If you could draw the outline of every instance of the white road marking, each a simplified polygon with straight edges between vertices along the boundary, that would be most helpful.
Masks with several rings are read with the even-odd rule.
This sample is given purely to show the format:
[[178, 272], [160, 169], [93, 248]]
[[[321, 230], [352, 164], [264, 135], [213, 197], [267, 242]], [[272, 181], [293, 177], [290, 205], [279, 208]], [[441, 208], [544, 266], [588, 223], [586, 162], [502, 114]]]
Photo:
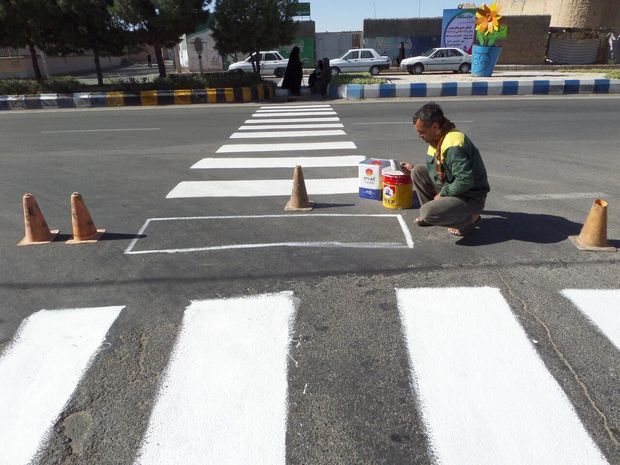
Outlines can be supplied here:
[[312, 129], [335, 128], [342, 128], [345, 126], [341, 123], [326, 123], [322, 124], [292, 124], [270, 125], [261, 125], [241, 126], [238, 130], [262, 130], [285, 129]]
[[251, 297], [193, 301], [185, 311], [181, 330], [164, 376], [143, 444], [135, 463], [146, 465], [201, 465], [206, 463], [222, 465], [257, 464], [286, 464], [287, 397], [288, 385], [287, 371], [290, 341], [296, 310], [296, 301], [292, 291]]
[[23, 321], [10, 345], [5, 349], [0, 361], [0, 465], [27, 465], [33, 460], [39, 448], [43, 446], [50, 431], [103, 342], [109, 329], [124, 307], [112, 307], [67, 309], [61, 310], [42, 310], [33, 314]]
[[280, 106], [276, 105], [272, 106], [264, 106], [260, 107], [260, 110], [273, 109], [311, 109], [332, 108], [331, 105], [327, 104], [318, 104], [316, 105], [290, 105]]
[[[186, 253], [205, 251], [263, 248], [277, 247], [346, 248], [383, 249], [413, 249], [414, 245], [410, 231], [401, 215], [387, 214], [327, 214], [315, 213], [309, 214], [297, 213], [293, 215], [288, 214], [282, 215], [250, 215], [228, 216], [184, 217], [158, 218], [148, 218], [140, 229], [136, 238], [132, 240], [124, 252], [125, 254]], [[208, 220], [237, 219], [255, 219], [274, 218], [292, 220], [305, 217], [315, 218], [320, 217], [360, 217], [383, 218], [396, 218], [403, 232], [406, 244], [381, 242], [343, 242], [339, 241], [323, 242], [288, 242], [241, 244], [187, 248], [133, 251], [133, 249], [138, 241], [137, 237], [143, 234], [152, 222], [163, 221], [185, 221]]]
[[[412, 121], [398, 121], [394, 122], [379, 122], [357, 123], [352, 123], [350, 124], [357, 125], [383, 125], [402, 124], [413, 125]], [[457, 123], [473, 123], [473, 121], [452, 121], [456, 124]]]
[[547, 370], [498, 289], [486, 288], [437, 288], [397, 289], [397, 298], [410, 358], [412, 382], [420, 403], [433, 454], [439, 464], [480, 465], [507, 465], [512, 464], [544, 465], [551, 464], [576, 465], [609, 465], [584, 428], [565, 393]]
[[336, 136], [347, 135], [343, 130], [317, 130], [315, 131], [284, 131], [262, 132], [243, 132], [233, 133], [230, 137], [230, 139], [242, 139], [265, 138], [290, 138], [313, 137]]
[[124, 132], [147, 131], [155, 131], [162, 130], [159, 128], [121, 128], [117, 129], [93, 129], [71, 130], [57, 130], [41, 131], [42, 134], [65, 133], [81, 133], [104, 132]]
[[569, 199], [586, 198], [590, 198], [594, 199], [602, 197], [607, 197], [608, 195], [604, 193], [598, 192], [588, 192], [582, 193], [574, 192], [572, 193], [544, 194], [534, 194], [512, 195], [507, 195], [504, 197], [508, 200], [518, 201], [541, 200], [554, 200]]
[[340, 121], [339, 117], [313, 117], [309, 118], [284, 118], [268, 119], [258, 120], [252, 119], [244, 121], [244, 124], [255, 124], [294, 123], [299, 123], [322, 122], [335, 122]]
[[612, 290], [589, 290], [569, 289], [562, 291], [562, 294], [570, 300], [599, 330], [620, 352], [620, 290], [616, 289]]
[[[188, 181], [180, 182], [165, 198], [169, 198], [235, 197], [291, 196], [292, 180], [274, 179], [276, 180], [246, 180], [224, 181]], [[357, 178], [334, 178], [330, 179], [306, 179], [305, 183], [308, 195], [346, 194], [357, 193], [359, 189]]]
[[315, 108], [307, 109], [309, 108], [297, 109], [298, 108], [290, 109], [291, 108], [285, 109], [259, 109], [255, 113], [295, 113], [312, 111], [313, 112], [333, 112], [334, 110], [328, 107], [329, 108]]
[[328, 150], [344, 150], [357, 148], [353, 142], [348, 141], [346, 142], [326, 142], [304, 143], [285, 143], [263, 144], [230, 144], [224, 145], [215, 153], [231, 153], [254, 152], [266, 152], [289, 151], [305, 151]]
[[287, 112], [281, 112], [263, 113], [256, 113], [251, 116], [254, 118], [261, 118], [284, 117], [307, 116], [321, 116], [336, 115], [337, 113], [333, 111], [321, 111], [323, 112], [315, 111], [307, 111]]
[[366, 157], [362, 156], [345, 156], [341, 157], [284, 157], [262, 158], [204, 158], [192, 166], [191, 169], [236, 169], [241, 168], [245, 169], [260, 168], [293, 168], [298, 165], [305, 168], [316, 167], [335, 167], [358, 166], [359, 162], [363, 161]]

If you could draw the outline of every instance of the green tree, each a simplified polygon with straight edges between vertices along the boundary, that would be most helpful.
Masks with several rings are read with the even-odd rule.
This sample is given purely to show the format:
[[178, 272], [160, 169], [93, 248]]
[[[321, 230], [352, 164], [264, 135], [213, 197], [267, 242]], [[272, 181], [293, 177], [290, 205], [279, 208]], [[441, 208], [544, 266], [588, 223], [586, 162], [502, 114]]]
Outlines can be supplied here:
[[297, 26], [293, 18], [295, 16], [298, 0], [215, 0], [213, 34], [218, 51], [223, 55], [238, 52], [253, 55], [252, 63], [254, 72], [260, 75], [260, 50], [268, 50], [293, 41]]
[[61, 14], [55, 0], [0, 0], [0, 45], [17, 48], [28, 48], [31, 57], [33, 69], [37, 80], [41, 80], [42, 76], [38, 61], [36, 47], [44, 50], [53, 39], [55, 32], [54, 28], [61, 24], [60, 19]]
[[99, 86], [103, 85], [103, 76], [99, 57], [111, 55], [116, 56], [122, 55], [124, 50], [130, 43], [132, 35], [123, 29], [118, 18], [111, 13], [111, 8], [114, 0], [56, 0], [63, 16], [62, 27], [58, 31], [56, 43], [48, 46], [47, 51], [60, 54], [71, 53], [83, 53], [88, 50], [92, 50]]
[[160, 76], [165, 78], [166, 72], [161, 47], [171, 47], [177, 44], [184, 33], [194, 31], [197, 25], [205, 22], [208, 18], [209, 13], [207, 9], [212, 0], [114, 0], [114, 10], [122, 19], [126, 29], [135, 32], [142, 42], [153, 46]]

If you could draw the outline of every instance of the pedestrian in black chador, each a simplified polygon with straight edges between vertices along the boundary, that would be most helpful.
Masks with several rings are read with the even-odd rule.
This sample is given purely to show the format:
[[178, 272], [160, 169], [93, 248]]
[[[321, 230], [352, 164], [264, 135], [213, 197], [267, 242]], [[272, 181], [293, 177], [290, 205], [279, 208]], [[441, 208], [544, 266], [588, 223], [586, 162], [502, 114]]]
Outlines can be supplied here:
[[295, 46], [292, 50], [288, 60], [288, 62], [281, 87], [284, 89], [289, 89], [293, 95], [300, 95], [300, 89], [303, 76], [302, 62], [300, 61], [299, 54], [300, 52], [299, 47]]

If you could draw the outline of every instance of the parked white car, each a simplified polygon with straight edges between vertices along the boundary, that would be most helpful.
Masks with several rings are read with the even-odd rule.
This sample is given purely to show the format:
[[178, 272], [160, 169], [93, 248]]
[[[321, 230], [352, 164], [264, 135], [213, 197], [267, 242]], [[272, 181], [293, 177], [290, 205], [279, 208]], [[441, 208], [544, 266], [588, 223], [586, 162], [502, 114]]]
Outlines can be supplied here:
[[[288, 59], [283, 58], [281, 54], [277, 51], [260, 51], [260, 74], [267, 74], [274, 75], [277, 77], [283, 77], [288, 63]], [[253, 72], [253, 68], [251, 60], [253, 55], [246, 57], [246, 60], [230, 64], [228, 70], [230, 72]]]
[[419, 56], [406, 58], [401, 61], [400, 67], [405, 69], [411, 74], [421, 74], [425, 71], [450, 71], [464, 73], [470, 72], [471, 68], [471, 55], [457, 48], [433, 48]]
[[336, 75], [347, 72], [368, 72], [373, 75], [378, 75], [382, 69], [389, 69], [391, 61], [388, 56], [382, 56], [373, 49], [367, 48], [350, 50], [340, 58], [330, 60], [330, 66], [332, 75]]

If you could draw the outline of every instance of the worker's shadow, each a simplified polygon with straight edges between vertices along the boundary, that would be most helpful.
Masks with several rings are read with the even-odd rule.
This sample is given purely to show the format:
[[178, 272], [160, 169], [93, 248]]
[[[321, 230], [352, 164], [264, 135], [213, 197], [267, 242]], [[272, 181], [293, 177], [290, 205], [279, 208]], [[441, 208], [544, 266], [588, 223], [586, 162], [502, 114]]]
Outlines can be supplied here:
[[[536, 214], [502, 211], [491, 211], [485, 210], [482, 214], [482, 219], [477, 225], [476, 230], [456, 242], [456, 244], [464, 246], [480, 246], [506, 242], [511, 240], [541, 244], [549, 244], [563, 242], [571, 235], [579, 235], [583, 224], [576, 223], [559, 216], [544, 214]], [[620, 241], [609, 241], [610, 245], [619, 247]]]

